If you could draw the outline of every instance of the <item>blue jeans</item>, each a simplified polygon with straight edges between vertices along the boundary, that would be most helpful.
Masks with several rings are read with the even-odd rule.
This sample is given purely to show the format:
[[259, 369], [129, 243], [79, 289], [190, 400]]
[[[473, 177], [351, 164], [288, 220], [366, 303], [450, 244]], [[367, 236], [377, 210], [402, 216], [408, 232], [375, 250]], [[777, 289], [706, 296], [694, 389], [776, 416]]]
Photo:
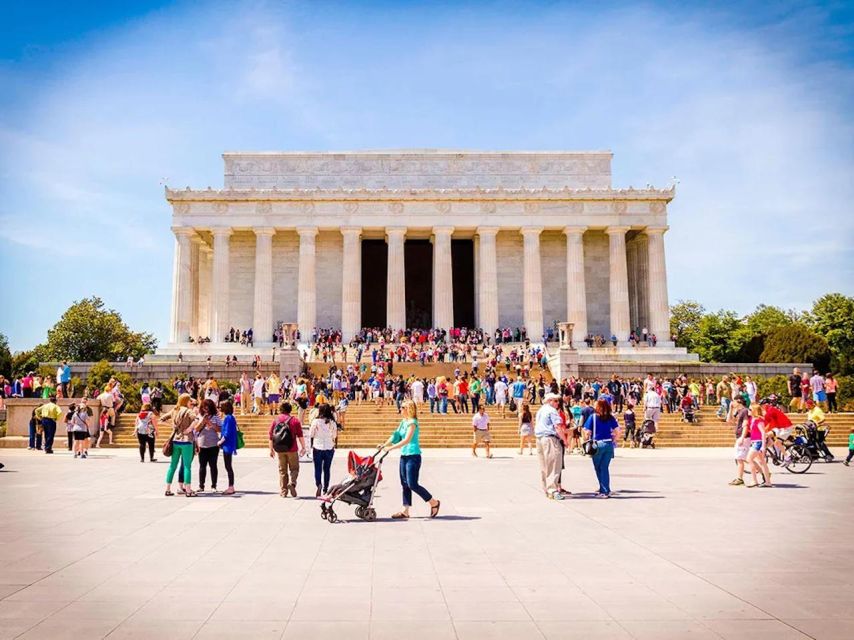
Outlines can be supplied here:
[[321, 450], [314, 448], [312, 457], [313, 459], [315, 479], [315, 485], [322, 488], [324, 493], [327, 493], [329, 489], [331, 465], [334, 455], [334, 449], [326, 450]]
[[36, 449], [41, 450], [42, 446], [42, 434], [37, 432], [37, 428], [35, 423], [31, 422], [29, 426], [29, 434], [28, 447], [32, 449]]
[[44, 449], [46, 453], [52, 453], [53, 446], [56, 429], [56, 422], [52, 419], [46, 418], [42, 418], [42, 425], [44, 433]]
[[611, 493], [610, 482], [609, 465], [614, 456], [614, 450], [612, 442], [599, 442], [597, 450], [592, 457], [592, 461], [599, 485], [599, 492], [607, 495]]
[[419, 476], [422, 459], [420, 454], [414, 455], [402, 455], [400, 459], [400, 479], [402, 488], [403, 500], [403, 506], [408, 507], [412, 505], [412, 495], [413, 491], [422, 498], [425, 502], [429, 502], [432, 498], [431, 493], [419, 484]]
[[430, 413], [434, 413], [436, 411], [438, 403], [436, 398], [432, 397], [430, 399], [429, 397], [430, 407]]
[[398, 392], [395, 396], [395, 399], [396, 407], [399, 414], [401, 411], [401, 406], [404, 400], [404, 395]]
[[447, 414], [448, 398], [444, 396], [440, 398], [439, 403], [439, 413], [446, 414]]

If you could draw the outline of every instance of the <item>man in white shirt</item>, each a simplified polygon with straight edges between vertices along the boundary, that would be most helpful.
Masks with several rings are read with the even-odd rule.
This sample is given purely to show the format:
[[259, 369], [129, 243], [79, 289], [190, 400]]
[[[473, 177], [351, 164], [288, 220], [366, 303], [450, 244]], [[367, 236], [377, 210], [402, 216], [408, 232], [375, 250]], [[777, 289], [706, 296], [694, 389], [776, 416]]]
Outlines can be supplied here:
[[661, 397], [653, 388], [649, 388], [644, 395], [643, 400], [645, 409], [644, 418], [646, 420], [652, 420], [655, 424], [657, 428], [660, 417], [661, 407]]
[[506, 417], [506, 410], [508, 387], [502, 378], [498, 378], [495, 383], [494, 387], [495, 399], [495, 404], [501, 407], [502, 417]]
[[421, 380], [416, 378], [412, 383], [411, 388], [412, 398], [414, 402], [419, 405], [424, 402], [424, 386]]
[[485, 406], [481, 405], [476, 413], [473, 415], [472, 422], [473, 431], [474, 435], [472, 449], [472, 455], [478, 458], [476, 450], [479, 444], [483, 443], [486, 450], [486, 457], [491, 458], [493, 457], [490, 451], [490, 447], [491, 437], [489, 431], [489, 417], [485, 411]]
[[253, 402], [254, 406], [252, 411], [257, 414], [261, 414], [263, 407], [263, 394], [265, 386], [265, 380], [258, 372], [252, 386]]
[[544, 396], [543, 405], [538, 411], [535, 418], [534, 434], [537, 441], [537, 450], [541, 473], [541, 480], [543, 489], [549, 499], [564, 500], [559, 488], [562, 465], [563, 448], [558, 427], [561, 423], [561, 418], [557, 410], [560, 396], [553, 393], [549, 393]]

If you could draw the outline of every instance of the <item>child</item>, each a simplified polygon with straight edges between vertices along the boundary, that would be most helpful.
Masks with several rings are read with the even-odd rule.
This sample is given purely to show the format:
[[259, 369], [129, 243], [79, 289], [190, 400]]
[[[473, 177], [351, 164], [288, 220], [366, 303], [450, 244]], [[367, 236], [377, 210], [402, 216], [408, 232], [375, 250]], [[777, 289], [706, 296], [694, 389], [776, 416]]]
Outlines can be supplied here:
[[844, 463], [845, 466], [849, 466], [850, 461], [854, 458], [854, 427], [852, 427], [850, 431], [849, 438], [848, 446], [849, 448], [849, 452]]

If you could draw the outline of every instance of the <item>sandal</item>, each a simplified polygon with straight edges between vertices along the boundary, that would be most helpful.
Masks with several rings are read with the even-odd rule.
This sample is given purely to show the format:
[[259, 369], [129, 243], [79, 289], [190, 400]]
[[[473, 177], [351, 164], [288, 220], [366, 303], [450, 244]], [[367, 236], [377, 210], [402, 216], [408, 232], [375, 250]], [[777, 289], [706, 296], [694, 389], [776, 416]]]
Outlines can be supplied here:
[[397, 512], [390, 517], [393, 519], [408, 519], [409, 517], [408, 515], [402, 512]]
[[442, 503], [438, 500], [437, 499], [436, 505], [431, 507], [431, 509], [430, 518], [434, 518], [438, 515], [441, 504]]
[[164, 495], [167, 496], [172, 496], [176, 495], [170, 490], [167, 490]]
[[191, 490], [186, 492], [185, 491], [185, 496], [189, 498], [193, 497], [197, 497], [197, 492]]

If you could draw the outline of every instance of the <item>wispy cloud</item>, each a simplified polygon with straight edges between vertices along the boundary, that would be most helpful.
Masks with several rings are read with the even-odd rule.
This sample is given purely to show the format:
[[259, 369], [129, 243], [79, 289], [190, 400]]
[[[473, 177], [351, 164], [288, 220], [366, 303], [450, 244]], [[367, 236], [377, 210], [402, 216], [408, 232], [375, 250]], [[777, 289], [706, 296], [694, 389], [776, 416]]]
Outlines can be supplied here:
[[[733, 307], [742, 313], [760, 302], [802, 307], [826, 290], [852, 291], [854, 223], [854, 80], [851, 17], [822, 5], [678, 5], [667, 3], [600, 5], [541, 4], [277, 3], [251, 1], [178, 5], [61, 50], [65, 58], [45, 58], [42, 71], [5, 64], [0, 70], [6, 88], [0, 91], [0, 238], [14, 249], [0, 253], [0, 268], [37, 255], [27, 269], [35, 280], [49, 281], [56, 259], [71, 261], [77, 268], [50, 306], [4, 305], [1, 320], [17, 348], [34, 344], [71, 299], [98, 292], [136, 326], [167, 335], [172, 239], [160, 182], [200, 187], [221, 185], [221, 151], [239, 149], [433, 147], [613, 149], [616, 185], [664, 184], [675, 174], [681, 181], [671, 210], [668, 255], [671, 299], [698, 297], [708, 308]], [[24, 300], [31, 281], [10, 282], [5, 295]]]

